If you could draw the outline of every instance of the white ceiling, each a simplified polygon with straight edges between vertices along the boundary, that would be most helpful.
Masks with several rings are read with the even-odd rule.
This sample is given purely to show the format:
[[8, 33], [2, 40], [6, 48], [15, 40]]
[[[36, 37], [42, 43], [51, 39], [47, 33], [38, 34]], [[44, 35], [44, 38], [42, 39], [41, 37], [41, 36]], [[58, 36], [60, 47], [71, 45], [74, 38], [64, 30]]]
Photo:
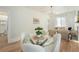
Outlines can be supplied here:
[[[54, 6], [53, 5], [52, 10], [54, 14], [59, 14], [71, 11], [78, 10], [79, 10], [79, 7], [77, 6]], [[28, 8], [34, 9], [34, 10], [46, 13], [50, 13], [51, 11], [51, 10], [50, 6], [29, 6]]]
[[[79, 10], [79, 6], [53, 6], [52, 9], [53, 14], [59, 14], [72, 11], [77, 10]], [[50, 14], [51, 10], [51, 7], [49, 6], [25, 6], [25, 8], [29, 8], [43, 13]], [[4, 9], [8, 7], [2, 7], [4, 6], [0, 7], [0, 10], [4, 10], [2, 9], [6, 10]]]

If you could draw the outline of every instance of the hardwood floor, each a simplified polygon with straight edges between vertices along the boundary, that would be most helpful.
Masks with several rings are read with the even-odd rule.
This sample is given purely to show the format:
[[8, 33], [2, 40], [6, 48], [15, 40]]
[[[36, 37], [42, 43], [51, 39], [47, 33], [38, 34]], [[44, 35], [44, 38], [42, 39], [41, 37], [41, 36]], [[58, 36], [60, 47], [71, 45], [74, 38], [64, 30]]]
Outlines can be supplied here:
[[21, 52], [21, 48], [20, 41], [17, 41], [12, 43], [8, 43], [8, 40], [6, 36], [0, 36], [0, 52]]
[[[69, 41], [64, 39], [62, 40], [61, 41], [60, 52], [79, 52], [79, 41], [71, 40]], [[0, 51], [3, 52], [1, 51], [6, 51], [11, 52], [9, 51], [13, 52], [11, 51], [17, 52], [15, 51], [20, 52], [23, 50], [21, 50], [20, 41], [8, 44], [8, 41], [3, 39], [3, 38], [0, 37]], [[1, 48], [1, 46], [2, 46], [2, 47]], [[5, 46], [5, 47], [4, 48], [4, 46]]]
[[62, 40], [61, 43], [60, 51], [63, 52], [79, 52], [79, 41], [72, 40], [70, 41], [66, 40]]
[[2, 46], [6, 46], [4, 45], [8, 44], [8, 40], [6, 36], [0, 36], [0, 47]]
[[20, 41], [15, 41], [17, 42], [10, 43], [2, 47], [0, 47], [0, 52], [21, 52], [21, 48]]

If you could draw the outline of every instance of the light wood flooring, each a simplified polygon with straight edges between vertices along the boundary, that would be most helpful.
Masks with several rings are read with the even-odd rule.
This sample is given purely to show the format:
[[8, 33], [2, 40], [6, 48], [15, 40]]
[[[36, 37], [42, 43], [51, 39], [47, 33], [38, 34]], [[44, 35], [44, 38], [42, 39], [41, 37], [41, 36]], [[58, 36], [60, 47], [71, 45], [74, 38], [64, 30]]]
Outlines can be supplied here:
[[69, 41], [64, 39], [61, 41], [61, 45], [60, 50], [62, 52], [79, 52], [79, 41], [73, 40], [71, 40]]
[[17, 41], [12, 43], [8, 43], [8, 40], [6, 36], [3, 37], [2, 35], [0, 38], [0, 52], [19, 52], [23, 49], [21, 49], [20, 41]]
[[[61, 40], [60, 52], [79, 52], [79, 41], [73, 40], [67, 41], [69, 40], [62, 39], [64, 40]], [[7, 44], [9, 43], [7, 43], [8, 41], [0, 37], [0, 52], [4, 51], [2, 52], [6, 51], [10, 51], [8, 52], [12, 51], [16, 52], [17, 50], [17, 52], [21, 51], [20, 42], [20, 41], [12, 43]]]

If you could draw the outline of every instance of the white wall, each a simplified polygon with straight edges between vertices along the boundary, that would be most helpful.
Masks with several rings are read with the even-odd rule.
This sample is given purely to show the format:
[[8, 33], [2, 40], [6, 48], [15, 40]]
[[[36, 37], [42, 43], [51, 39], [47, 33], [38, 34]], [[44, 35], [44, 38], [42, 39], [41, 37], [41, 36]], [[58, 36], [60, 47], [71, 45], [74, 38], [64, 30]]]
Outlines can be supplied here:
[[70, 11], [72, 12], [62, 13], [64, 14], [54, 15], [55, 16], [51, 19], [50, 20], [49, 25], [49, 29], [52, 29], [56, 24], [56, 18], [59, 17], [65, 17], [66, 21], [66, 25], [69, 27], [73, 27], [74, 29], [75, 20], [76, 12], [74, 11]]
[[22, 32], [32, 33], [34, 29], [35, 26], [37, 26], [33, 24], [33, 17], [35, 17], [39, 19], [40, 20], [40, 24], [39, 25], [46, 29], [48, 29], [48, 15], [42, 13], [28, 8], [29, 7], [0, 7], [1, 8], [5, 9], [6, 10], [7, 10], [9, 18], [8, 19], [8, 26], [9, 30], [8, 28], [9, 36], [9, 40], [7, 41], [11, 42], [15, 40], [14, 38], [18, 37], [18, 35], [19, 37]]

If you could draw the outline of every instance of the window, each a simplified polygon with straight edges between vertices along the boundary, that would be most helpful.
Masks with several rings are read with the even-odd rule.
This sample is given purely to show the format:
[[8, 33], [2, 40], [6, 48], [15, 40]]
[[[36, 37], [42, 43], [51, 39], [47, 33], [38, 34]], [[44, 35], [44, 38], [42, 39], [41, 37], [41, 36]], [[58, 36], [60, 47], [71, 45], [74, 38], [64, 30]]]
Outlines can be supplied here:
[[65, 27], [66, 25], [66, 21], [65, 17], [57, 17], [56, 22], [57, 20], [56, 27]]
[[3, 33], [7, 31], [7, 25], [8, 27], [7, 23], [7, 20], [8, 16], [6, 15], [0, 15], [0, 33]]

